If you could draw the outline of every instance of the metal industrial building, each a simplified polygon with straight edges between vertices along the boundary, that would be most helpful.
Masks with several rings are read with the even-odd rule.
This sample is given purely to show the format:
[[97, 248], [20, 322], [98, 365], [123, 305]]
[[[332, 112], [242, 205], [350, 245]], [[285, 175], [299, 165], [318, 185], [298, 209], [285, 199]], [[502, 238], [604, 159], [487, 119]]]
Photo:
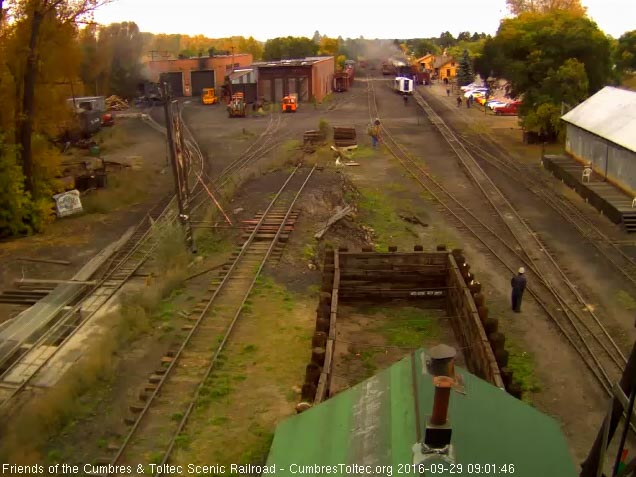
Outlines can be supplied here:
[[636, 197], [636, 92], [607, 86], [570, 111], [561, 118], [567, 123], [566, 152], [579, 162], [591, 166], [594, 171], [629, 194]]
[[257, 84], [258, 70], [255, 68], [250, 67], [250, 68], [235, 69], [235, 71], [229, 75], [232, 90], [232, 94], [242, 92], [247, 103], [251, 103], [257, 101]]
[[176, 96], [199, 96], [203, 88], [210, 87], [219, 87], [224, 83], [225, 77], [230, 75], [234, 70], [249, 66], [252, 62], [252, 54], [237, 54], [233, 55], [220, 55], [180, 59], [174, 59], [150, 61], [147, 65], [151, 73], [150, 82], [168, 81], [172, 92]]
[[276, 61], [277, 62], [260, 62], [253, 65], [258, 68], [258, 95], [268, 101], [280, 102], [284, 96], [291, 94], [298, 94], [299, 103], [314, 100], [320, 102], [331, 92], [331, 84], [335, 69], [335, 63], [333, 55], [327, 57], [313, 57], [301, 59]]

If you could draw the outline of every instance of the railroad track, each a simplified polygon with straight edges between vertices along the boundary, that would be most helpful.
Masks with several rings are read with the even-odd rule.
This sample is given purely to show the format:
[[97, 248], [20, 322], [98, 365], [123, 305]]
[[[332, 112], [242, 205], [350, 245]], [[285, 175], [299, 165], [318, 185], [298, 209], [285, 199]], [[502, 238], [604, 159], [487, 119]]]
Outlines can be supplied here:
[[[120, 448], [110, 462], [114, 466], [133, 465], [133, 470], [138, 462], [149, 462], [151, 456], [162, 455], [161, 464], [168, 463], [178, 437], [185, 428], [203, 387], [214, 368], [241, 315], [242, 310], [261, 272], [282, 236], [288, 234], [290, 225], [295, 219], [294, 205], [317, 167], [303, 170], [299, 164], [294, 170], [252, 228], [243, 245], [236, 251], [232, 260], [220, 277], [212, 282], [206, 296], [197, 304], [191, 317], [192, 325], [184, 341], [164, 359], [167, 366], [149, 388], [152, 392], [136, 410], [135, 419]], [[162, 475], [157, 472], [147, 472], [143, 474]], [[182, 416], [175, 421], [174, 415]]]
[[608, 262], [636, 288], [636, 260], [622, 249], [618, 243], [597, 227], [588, 216], [560, 193], [556, 193], [539, 169], [539, 166], [525, 166], [505, 158], [509, 156], [496, 141], [486, 134], [489, 144], [497, 150], [499, 154], [494, 154], [478, 144], [465, 137], [458, 136], [460, 143], [478, 157], [504, 174], [510, 179], [522, 185], [533, 194], [543, 201], [569, 223], [605, 257]]
[[[0, 411], [6, 411], [23, 391], [38, 381], [38, 377], [62, 348], [88, 320], [94, 316], [135, 274], [149, 258], [157, 245], [159, 238], [154, 232], [153, 225], [157, 223], [172, 224], [178, 219], [175, 207], [176, 200], [174, 194], [167, 194], [158, 200], [136, 227], [131, 236], [107, 263], [95, 285], [83, 293], [81, 297], [58, 317], [52, 320], [52, 325], [33, 342], [29, 344], [28, 350], [15, 360], [15, 354], [24, 343], [17, 343], [9, 356], [0, 363]], [[204, 167], [203, 157], [196, 143], [189, 139], [187, 145], [194, 159], [195, 166], [191, 172], [200, 177]], [[149, 117], [151, 127], [165, 133], [165, 129]]]
[[[464, 204], [455, 198], [455, 194], [430, 175], [392, 136], [386, 128], [382, 126], [385, 146], [405, 168], [429, 193], [453, 219], [455, 223], [475, 237], [494, 257], [514, 274], [519, 264], [526, 263], [529, 277], [529, 292], [580, 355], [583, 361], [608, 394], [623, 368], [626, 360], [620, 349], [609, 335], [596, 315], [591, 311], [574, 286], [535, 235], [481, 169], [466, 149], [462, 147], [458, 139], [433, 110], [420, 98], [416, 98], [442, 135], [456, 153], [468, 174], [485, 196], [494, 212], [490, 217], [489, 223], [495, 221], [496, 227], [487, 223]], [[369, 81], [369, 113], [371, 118], [379, 117], [373, 83]]]

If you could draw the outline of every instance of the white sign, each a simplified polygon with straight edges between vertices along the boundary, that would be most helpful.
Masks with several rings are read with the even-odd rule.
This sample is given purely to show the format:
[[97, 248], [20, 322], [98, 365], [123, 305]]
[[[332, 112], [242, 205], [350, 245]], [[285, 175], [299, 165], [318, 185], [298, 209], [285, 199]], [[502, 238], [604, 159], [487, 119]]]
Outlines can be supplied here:
[[58, 217], [63, 217], [75, 214], [83, 211], [80, 199], [80, 194], [78, 190], [72, 190], [66, 192], [54, 195], [53, 198], [56, 202], [56, 212]]

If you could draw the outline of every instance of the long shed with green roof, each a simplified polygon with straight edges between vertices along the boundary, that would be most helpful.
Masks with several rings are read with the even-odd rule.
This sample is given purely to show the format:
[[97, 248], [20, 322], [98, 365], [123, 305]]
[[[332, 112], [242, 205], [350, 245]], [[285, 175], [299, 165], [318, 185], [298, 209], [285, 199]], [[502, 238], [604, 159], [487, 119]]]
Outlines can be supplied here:
[[427, 419], [432, 413], [436, 391], [425, 351], [419, 350], [371, 378], [279, 424], [268, 457], [267, 466], [275, 466], [277, 476], [298, 475], [513, 475], [517, 477], [577, 477], [560, 425], [552, 418], [461, 368], [455, 368], [455, 385], [449, 395], [447, 423], [451, 430], [450, 445], [438, 450], [422, 445], [427, 431]]

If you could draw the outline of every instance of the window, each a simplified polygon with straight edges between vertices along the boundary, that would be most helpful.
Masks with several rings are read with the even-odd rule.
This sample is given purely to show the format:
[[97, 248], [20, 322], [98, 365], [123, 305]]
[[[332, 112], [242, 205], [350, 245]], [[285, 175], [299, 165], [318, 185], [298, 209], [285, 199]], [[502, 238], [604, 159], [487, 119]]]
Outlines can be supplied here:
[[447, 69], [446, 74], [446, 76], [450, 77], [451, 75], [451, 70], [449, 69]]

